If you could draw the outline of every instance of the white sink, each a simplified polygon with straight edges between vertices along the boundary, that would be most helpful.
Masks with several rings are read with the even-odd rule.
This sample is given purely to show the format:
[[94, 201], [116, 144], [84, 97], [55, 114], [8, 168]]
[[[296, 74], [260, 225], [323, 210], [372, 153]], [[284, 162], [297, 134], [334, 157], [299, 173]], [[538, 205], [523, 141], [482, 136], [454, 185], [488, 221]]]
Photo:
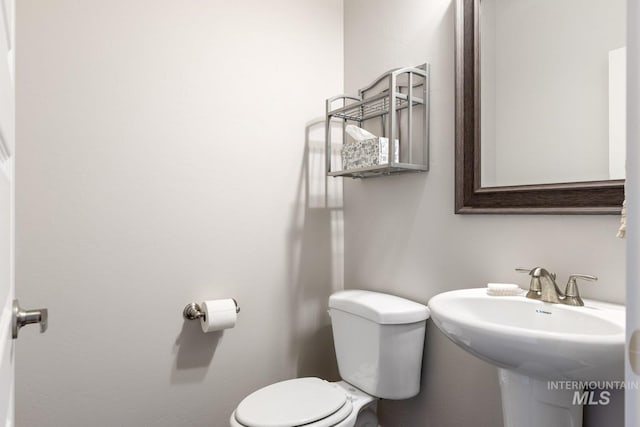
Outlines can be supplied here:
[[[502, 390], [505, 425], [523, 426], [527, 423], [551, 422], [540, 407], [532, 408], [540, 394], [554, 394], [541, 400], [550, 400], [555, 408], [567, 406], [567, 410], [576, 414], [561, 419], [569, 421], [556, 422], [558, 426], [581, 425], [581, 407], [576, 404], [576, 392], [583, 392], [572, 387], [561, 396], [551, 388], [549, 380], [598, 381], [624, 381], [625, 306], [584, 299], [585, 307], [577, 307], [547, 303], [522, 296], [488, 296], [485, 288], [457, 290], [436, 295], [429, 302], [431, 317], [438, 328], [455, 343], [472, 354], [500, 368], [500, 381]], [[535, 421], [537, 412], [543, 417]]]
[[519, 296], [488, 296], [485, 288], [452, 291], [437, 295], [429, 301], [433, 321], [444, 334], [461, 347], [480, 358], [498, 366], [532, 376], [549, 379], [592, 380], [624, 380], [625, 310], [623, 306], [588, 300], [583, 308], [548, 303]]

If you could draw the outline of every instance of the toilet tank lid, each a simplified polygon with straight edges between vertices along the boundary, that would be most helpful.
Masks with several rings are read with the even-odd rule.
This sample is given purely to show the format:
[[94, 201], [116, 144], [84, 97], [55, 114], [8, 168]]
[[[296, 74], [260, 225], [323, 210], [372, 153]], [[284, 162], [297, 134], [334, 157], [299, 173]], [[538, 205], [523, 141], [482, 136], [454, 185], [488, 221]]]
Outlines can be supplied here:
[[379, 324], [404, 324], [413, 323], [426, 320], [430, 314], [429, 308], [427, 306], [399, 297], [387, 294], [362, 290], [346, 290], [332, 294], [329, 299], [329, 308], [346, 312], [363, 317]]

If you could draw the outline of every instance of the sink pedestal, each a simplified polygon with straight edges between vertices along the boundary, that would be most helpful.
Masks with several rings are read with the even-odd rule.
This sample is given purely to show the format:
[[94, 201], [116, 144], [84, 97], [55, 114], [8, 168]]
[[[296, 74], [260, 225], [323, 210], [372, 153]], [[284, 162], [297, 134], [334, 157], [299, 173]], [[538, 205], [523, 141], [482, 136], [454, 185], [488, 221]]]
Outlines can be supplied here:
[[554, 390], [549, 388], [549, 381], [531, 377], [508, 370], [499, 368], [498, 373], [502, 400], [504, 427], [536, 427], [545, 426], [582, 427], [583, 405], [573, 403], [576, 390]]

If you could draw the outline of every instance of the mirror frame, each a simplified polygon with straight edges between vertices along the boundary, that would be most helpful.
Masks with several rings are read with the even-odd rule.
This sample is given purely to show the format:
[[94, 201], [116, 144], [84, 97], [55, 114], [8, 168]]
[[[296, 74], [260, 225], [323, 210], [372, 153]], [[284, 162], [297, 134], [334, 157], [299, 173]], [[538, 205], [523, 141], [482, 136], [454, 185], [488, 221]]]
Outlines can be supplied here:
[[456, 39], [455, 72], [456, 76], [455, 101], [455, 213], [462, 214], [513, 213], [526, 214], [620, 214], [624, 195], [624, 180], [612, 180], [566, 183], [493, 187], [482, 187], [480, 170], [480, 91], [479, 10], [480, 0], [456, 0]]

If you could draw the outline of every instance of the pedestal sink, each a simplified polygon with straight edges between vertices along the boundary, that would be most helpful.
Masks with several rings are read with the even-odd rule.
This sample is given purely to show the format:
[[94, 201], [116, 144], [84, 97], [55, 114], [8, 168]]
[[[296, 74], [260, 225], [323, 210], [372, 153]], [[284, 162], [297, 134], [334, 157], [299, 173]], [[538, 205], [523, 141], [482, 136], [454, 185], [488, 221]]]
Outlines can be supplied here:
[[547, 303], [522, 296], [488, 296], [485, 288], [446, 292], [433, 297], [428, 304], [435, 324], [449, 339], [470, 353], [498, 367], [505, 427], [551, 426], [556, 427], [582, 427], [582, 405], [595, 397], [583, 392], [581, 386], [587, 382], [608, 383], [619, 386], [624, 379], [625, 306], [585, 299], [583, 308]]

